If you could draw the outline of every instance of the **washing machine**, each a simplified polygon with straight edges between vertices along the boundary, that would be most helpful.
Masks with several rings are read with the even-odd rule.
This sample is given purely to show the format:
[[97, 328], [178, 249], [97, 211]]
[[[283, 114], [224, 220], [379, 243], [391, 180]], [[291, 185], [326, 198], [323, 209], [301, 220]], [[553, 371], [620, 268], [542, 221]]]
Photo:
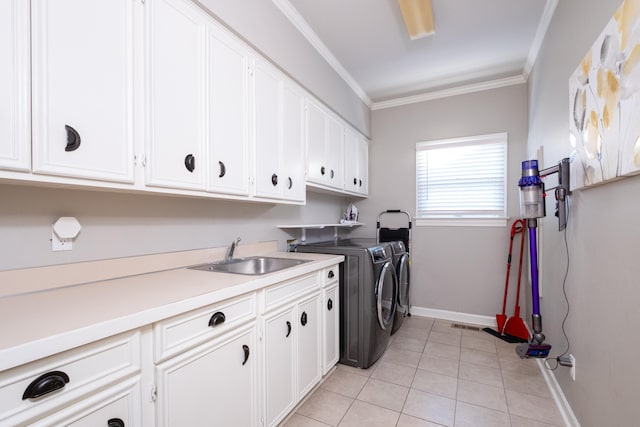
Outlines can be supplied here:
[[298, 245], [295, 251], [302, 252], [340, 254], [346, 258], [340, 265], [339, 293], [340, 297], [340, 363], [361, 368], [368, 368], [382, 356], [389, 343], [396, 309], [397, 291], [397, 280], [391, 252], [389, 246], [348, 239], [340, 239], [332, 241]]
[[410, 285], [410, 256], [403, 241], [393, 241], [389, 243], [397, 277], [398, 287], [398, 295], [395, 316], [391, 334], [393, 334], [399, 330], [402, 325], [404, 318], [410, 316], [410, 303], [409, 299]]

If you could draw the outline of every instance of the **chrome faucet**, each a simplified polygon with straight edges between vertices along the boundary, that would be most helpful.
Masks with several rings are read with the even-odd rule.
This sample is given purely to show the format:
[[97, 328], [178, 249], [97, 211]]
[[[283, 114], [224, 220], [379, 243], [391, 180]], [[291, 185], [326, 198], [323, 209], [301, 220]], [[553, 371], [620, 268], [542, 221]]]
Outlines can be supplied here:
[[228, 248], [225, 259], [227, 260], [225, 261], [230, 261], [233, 259], [234, 253], [235, 250], [242, 238], [238, 237], [237, 237]]

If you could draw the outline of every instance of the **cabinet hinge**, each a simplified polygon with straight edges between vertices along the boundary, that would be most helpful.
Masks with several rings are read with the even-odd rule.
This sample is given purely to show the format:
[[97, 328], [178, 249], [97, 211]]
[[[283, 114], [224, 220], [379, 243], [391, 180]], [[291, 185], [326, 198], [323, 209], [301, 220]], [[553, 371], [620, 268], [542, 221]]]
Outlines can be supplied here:
[[152, 402], [155, 402], [157, 399], [157, 390], [155, 384], [151, 384], [150, 389], [150, 398]]

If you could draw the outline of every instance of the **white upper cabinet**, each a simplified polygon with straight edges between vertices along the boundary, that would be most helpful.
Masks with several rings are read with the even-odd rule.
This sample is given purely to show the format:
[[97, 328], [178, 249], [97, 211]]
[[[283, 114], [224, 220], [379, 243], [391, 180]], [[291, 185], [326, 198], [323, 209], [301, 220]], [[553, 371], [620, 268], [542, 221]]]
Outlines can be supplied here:
[[304, 139], [303, 135], [304, 111], [304, 98], [294, 84], [288, 80], [273, 66], [263, 61], [256, 61], [254, 81], [255, 89], [254, 95], [255, 105], [254, 131], [255, 139], [255, 196], [260, 197], [273, 198], [304, 202], [306, 194], [304, 179]]
[[0, 71], [0, 169], [6, 169], [22, 171], [29, 171], [31, 166], [30, 115], [30, 54], [29, 3], [23, 0], [5, 0], [0, 3]]
[[285, 81], [282, 89], [283, 93], [282, 98], [282, 169], [283, 175], [286, 179], [283, 191], [284, 198], [303, 202], [306, 200], [304, 136], [304, 96], [299, 88], [289, 81]]
[[194, 3], [183, 0], [154, 0], [146, 3], [146, 28], [145, 47], [147, 55], [146, 80], [147, 103], [146, 158], [146, 184], [150, 185], [182, 189], [205, 190], [207, 174], [207, 138], [208, 134], [207, 117], [208, 82], [207, 77], [207, 17]]
[[364, 196], [368, 195], [368, 141], [362, 137], [353, 130], [348, 128], [345, 131], [345, 145], [344, 150], [345, 178], [344, 189], [349, 192]]
[[245, 195], [249, 195], [249, 176], [250, 100], [249, 91], [250, 87], [249, 74], [252, 58], [246, 46], [219, 28], [212, 26], [209, 39], [209, 59], [210, 69], [209, 80], [211, 92], [209, 123], [211, 132], [210, 145], [210, 161], [208, 190], [213, 192]]
[[134, 33], [138, 29], [132, 0], [95, 1], [79, 0], [50, 1], [45, 0], [33, 0], [31, 4], [32, 24], [33, 142], [33, 172], [38, 173], [130, 183], [134, 181]]
[[306, 114], [307, 172], [307, 182], [342, 190], [344, 182], [343, 165], [343, 149], [344, 127], [334, 116], [310, 98], [307, 103]]

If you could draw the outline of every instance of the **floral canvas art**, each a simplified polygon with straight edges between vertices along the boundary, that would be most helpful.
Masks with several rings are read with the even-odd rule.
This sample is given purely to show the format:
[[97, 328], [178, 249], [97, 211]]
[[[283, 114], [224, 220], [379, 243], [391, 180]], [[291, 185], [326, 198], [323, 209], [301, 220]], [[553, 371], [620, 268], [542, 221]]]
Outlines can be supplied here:
[[571, 189], [577, 189], [601, 183], [616, 178], [640, 172], [640, 0], [625, 0], [614, 15], [569, 80], [570, 96], [570, 142], [574, 150], [571, 156]]

